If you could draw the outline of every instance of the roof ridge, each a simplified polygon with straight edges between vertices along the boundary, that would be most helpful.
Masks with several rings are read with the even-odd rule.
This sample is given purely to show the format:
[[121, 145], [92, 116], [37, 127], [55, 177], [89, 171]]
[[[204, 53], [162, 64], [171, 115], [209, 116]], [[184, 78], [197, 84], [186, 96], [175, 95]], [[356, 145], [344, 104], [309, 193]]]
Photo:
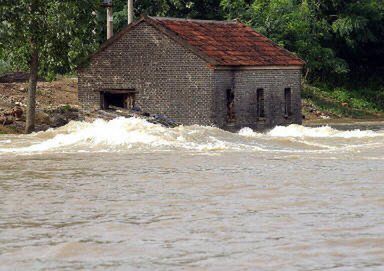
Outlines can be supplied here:
[[[183, 41], [184, 46], [188, 45], [195, 53], [205, 59], [209, 58], [208, 62], [214, 65], [230, 65], [234, 66], [238, 65], [255, 66], [281, 65], [282, 66], [297, 65], [301, 66], [306, 63], [300, 57], [281, 46], [278, 45], [270, 39], [256, 31], [251, 27], [239, 21], [219, 21], [199, 20], [161, 17], [148, 17], [148, 19], [153, 21], [157, 25], [159, 24], [173, 34], [170, 36], [175, 36]], [[208, 40], [206, 36], [215, 32], [214, 28], [219, 26], [228, 27], [228, 32], [230, 35], [223, 36], [226, 31], [221, 30], [215, 33], [222, 36], [214, 42]], [[195, 29], [185, 29], [181, 28], [176, 25], [177, 21], [184, 23], [193, 22], [201, 22], [201, 25], [190, 26]], [[243, 53], [244, 49], [239, 50], [245, 40], [247, 52]], [[233, 56], [227, 52], [232, 50], [238, 52], [237, 56]], [[239, 32], [235, 35], [231, 35], [232, 31]], [[257, 50], [254, 48], [257, 42], [262, 43], [257, 45]], [[209, 21], [215, 23], [209, 25]], [[252, 47], [249, 43], [254, 44]]]
[[[119, 40], [126, 34], [143, 22], [148, 24], [189, 50], [194, 54], [213, 66], [302, 66], [306, 63], [295, 54], [277, 44], [262, 34], [257, 32], [252, 28], [238, 21], [225, 21], [205, 20], [187, 19], [164, 17], [153, 17], [142, 15], [141, 19], [126, 26], [118, 33], [101, 45], [99, 49], [88, 58], [89, 61], [106, 49], [115, 42]], [[183, 22], [190, 27], [179, 27], [184, 23], [176, 23], [176, 21]], [[188, 24], [188, 22], [199, 22], [202, 24]], [[80, 70], [86, 64], [78, 66]]]
[[197, 19], [181, 18], [167, 17], [151, 16], [147, 16], [150, 18], [156, 20], [162, 20], [181, 21], [187, 21], [204, 23], [208, 23], [227, 24], [235, 24], [239, 22], [236, 20], [211, 20]]

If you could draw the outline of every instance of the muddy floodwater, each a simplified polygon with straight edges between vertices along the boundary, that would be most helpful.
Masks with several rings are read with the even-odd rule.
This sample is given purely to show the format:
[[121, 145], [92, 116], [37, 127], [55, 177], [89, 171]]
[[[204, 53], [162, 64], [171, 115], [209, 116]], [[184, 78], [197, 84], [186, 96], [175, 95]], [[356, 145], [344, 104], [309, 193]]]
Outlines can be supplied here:
[[210, 127], [192, 126], [169, 129], [137, 119], [120, 118], [107, 122], [100, 120], [90, 123], [73, 122], [63, 128], [30, 135], [0, 135], [0, 270], [338, 270], [384, 270], [384, 124], [373, 127], [352, 127], [348, 130], [339, 130], [329, 127], [311, 128], [295, 125], [280, 127], [260, 134], [245, 127], [236, 134]]

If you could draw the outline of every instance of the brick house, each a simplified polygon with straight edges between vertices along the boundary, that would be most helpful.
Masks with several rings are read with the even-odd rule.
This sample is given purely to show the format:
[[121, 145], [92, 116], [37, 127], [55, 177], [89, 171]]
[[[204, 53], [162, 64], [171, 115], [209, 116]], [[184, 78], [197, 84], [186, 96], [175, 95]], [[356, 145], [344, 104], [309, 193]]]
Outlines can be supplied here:
[[301, 123], [301, 75], [304, 62], [292, 53], [282, 48], [244, 24], [234, 21], [211, 21], [150, 17], [142, 17], [105, 42], [95, 54], [91, 55], [88, 64], [78, 69], [79, 101], [86, 110], [102, 108], [106, 109], [111, 105], [128, 108], [139, 107], [142, 111], [157, 114], [163, 114], [185, 125], [197, 124], [204, 125], [214, 125], [220, 127], [245, 127], [261, 128], [290, 123]]

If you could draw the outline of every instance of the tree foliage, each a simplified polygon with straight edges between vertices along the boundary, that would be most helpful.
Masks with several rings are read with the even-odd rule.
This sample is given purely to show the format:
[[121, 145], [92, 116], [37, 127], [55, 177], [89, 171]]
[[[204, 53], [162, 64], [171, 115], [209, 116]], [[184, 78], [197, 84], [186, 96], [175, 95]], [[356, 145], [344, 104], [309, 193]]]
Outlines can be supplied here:
[[237, 18], [252, 26], [257, 30], [271, 38], [279, 44], [296, 53], [307, 62], [306, 68], [313, 80], [324, 80], [346, 78], [348, 74], [356, 74], [363, 70], [367, 72], [378, 69], [382, 69], [382, 63], [376, 60], [384, 57], [383, 47], [384, 35], [384, 6], [382, 0], [365, 0], [353, 1], [331, 0], [263, 0], [248, 1], [242, 0], [236, 1], [222, 0], [221, 5], [228, 19]]
[[[207, 19], [223, 19], [220, 6], [220, 0], [197, 0], [193, 1], [183, 0], [159, 0], [155, 1], [149, 0], [136, 0], [134, 3], [134, 12], [137, 19], [142, 15], [157, 16], [162, 16], [184, 18]], [[116, 31], [121, 30], [127, 23], [127, 0], [113, 0], [114, 18], [114, 27]], [[100, 37], [100, 41], [105, 40], [106, 34], [105, 24], [106, 16], [104, 11], [100, 8], [98, 17], [101, 35]]]
[[[384, 5], [382, 0], [203, 0], [134, 0], [136, 18], [143, 14], [174, 17], [208, 19], [238, 19], [270, 38], [278, 44], [296, 53], [306, 61], [306, 75], [308, 79], [320, 81], [338, 81], [347, 80], [352, 77], [360, 80], [375, 75], [379, 77], [383, 75], [384, 43]], [[80, 1], [70, 0], [48, 0], [39, 2], [39, 34], [41, 62], [40, 71], [44, 74], [66, 73], [72, 71], [80, 61], [91, 51], [95, 50], [106, 38], [106, 12], [100, 5], [101, 0], [84, 0]], [[28, 67], [29, 19], [28, 4], [31, 0], [2, 0], [0, 11], [2, 20], [0, 30], [0, 58], [3, 62], [22, 69]], [[127, 0], [113, 0], [115, 33], [120, 30], [127, 24]]]
[[97, 22], [92, 12], [98, 8], [96, 1], [90, 0], [77, 1], [73, 0], [60, 1], [52, 0], [37, 0], [36, 11], [31, 13], [31, 0], [2, 0], [0, 8], [0, 17], [2, 18], [0, 32], [1, 37], [0, 42], [0, 57], [7, 60], [14, 68], [21, 70], [28, 70], [30, 58], [30, 47], [31, 39], [35, 39], [38, 48], [40, 61], [39, 64], [41, 74], [46, 75], [54, 75], [58, 73], [67, 73], [74, 69], [79, 61], [86, 56], [97, 47], [96, 41], [97, 35], [96, 31]]

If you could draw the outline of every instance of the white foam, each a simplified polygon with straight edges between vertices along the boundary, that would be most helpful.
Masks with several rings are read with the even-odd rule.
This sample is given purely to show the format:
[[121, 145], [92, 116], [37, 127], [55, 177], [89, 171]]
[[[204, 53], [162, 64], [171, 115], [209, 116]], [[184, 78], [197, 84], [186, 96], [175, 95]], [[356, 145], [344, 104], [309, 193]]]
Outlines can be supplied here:
[[301, 137], [324, 138], [354, 138], [375, 137], [384, 136], [384, 134], [368, 130], [363, 131], [359, 129], [352, 130], [348, 131], [342, 131], [334, 129], [328, 126], [317, 127], [315, 128], [298, 125], [293, 124], [288, 126], [278, 126], [273, 129], [266, 134], [273, 137]]
[[247, 127], [243, 128], [238, 132], [239, 135], [247, 137], [255, 137], [262, 136], [262, 134], [254, 132], [251, 128]]
[[[150, 123], [140, 118], [117, 118], [110, 121], [106, 121], [99, 119], [92, 122], [72, 122], [63, 127], [16, 138], [10, 145], [7, 139], [5, 143], [0, 140], [0, 153], [38, 153], [50, 151], [57, 152], [84, 152], [137, 151], [187, 150], [198, 151], [283, 151], [312, 151], [336, 149], [332, 142], [316, 142], [316, 138], [359, 138], [384, 136], [384, 134], [379, 132], [355, 130], [351, 131], [339, 131], [327, 126], [316, 128], [311, 128], [298, 125], [291, 125], [287, 127], [279, 126], [266, 133], [258, 133], [249, 128], [243, 128], [236, 135], [213, 127], [207, 127], [195, 125], [191, 126], [180, 126], [173, 129]], [[24, 143], [29, 142], [29, 146]]]
[[31, 135], [32, 139], [43, 139], [41, 143], [34, 144], [30, 146], [10, 149], [4, 148], [0, 150], [0, 152], [42, 152], [59, 149], [68, 151], [73, 150], [82, 151], [86, 150], [101, 151], [118, 151], [127, 149], [136, 148], [156, 150], [157, 149], [173, 149], [178, 148], [202, 151], [209, 150], [224, 150], [233, 147], [230, 143], [221, 140], [212, 135], [225, 131], [211, 127], [189, 126], [182, 126], [172, 129], [166, 128], [160, 125], [153, 124], [139, 118], [117, 118], [110, 121], [106, 121], [99, 119], [91, 123], [85, 122], [72, 122], [65, 126], [55, 130], [50, 130], [46, 132], [42, 132]]
[[307, 127], [299, 125], [293, 124], [288, 126], [277, 126], [268, 132], [264, 134], [258, 133], [247, 127], [241, 129], [238, 133], [239, 135], [247, 137], [257, 137], [266, 136], [283, 138], [292, 137], [301, 138], [305, 137], [312, 138], [348, 138], [353, 138], [376, 137], [384, 137], [384, 133], [376, 132], [369, 130], [362, 130], [358, 129], [346, 131], [342, 131], [332, 128], [328, 126], [316, 127]]

